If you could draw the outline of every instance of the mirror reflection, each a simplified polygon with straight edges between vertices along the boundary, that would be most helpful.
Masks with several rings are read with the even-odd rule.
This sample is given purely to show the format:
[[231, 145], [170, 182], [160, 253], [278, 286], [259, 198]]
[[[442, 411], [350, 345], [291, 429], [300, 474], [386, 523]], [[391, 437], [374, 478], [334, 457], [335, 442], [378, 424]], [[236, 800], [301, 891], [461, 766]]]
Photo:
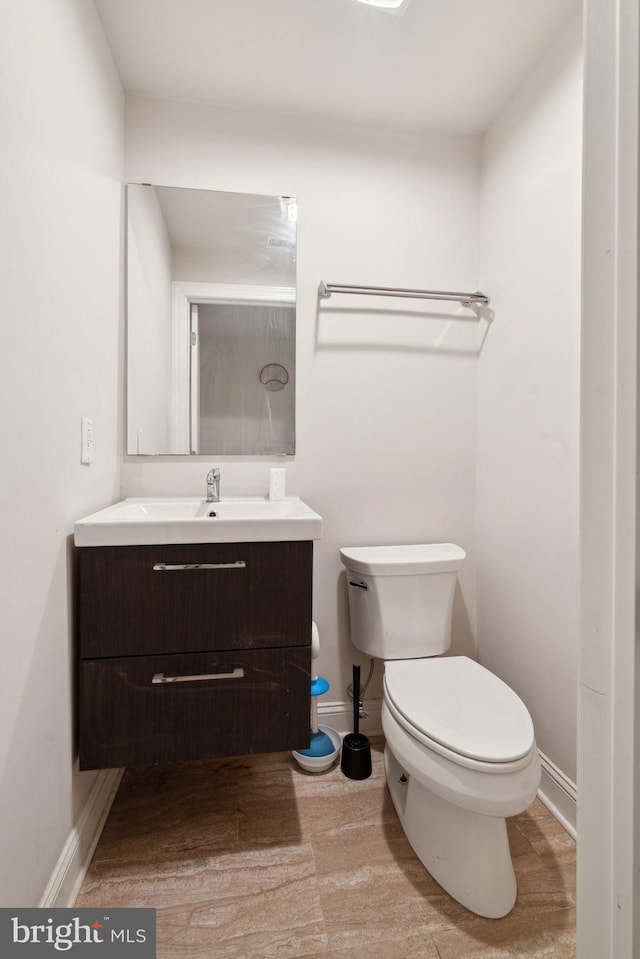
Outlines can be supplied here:
[[148, 455], [169, 454], [264, 455], [294, 453], [296, 200], [289, 198], [130, 184], [127, 188], [127, 453]]

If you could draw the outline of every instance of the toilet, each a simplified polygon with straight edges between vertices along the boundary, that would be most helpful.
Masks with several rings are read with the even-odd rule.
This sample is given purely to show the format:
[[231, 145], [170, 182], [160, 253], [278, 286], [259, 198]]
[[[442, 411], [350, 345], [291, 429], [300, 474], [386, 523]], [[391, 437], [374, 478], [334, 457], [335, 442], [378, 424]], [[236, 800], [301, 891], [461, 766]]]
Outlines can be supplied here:
[[365, 654], [385, 661], [382, 724], [386, 742], [384, 756], [387, 784], [405, 834], [424, 866], [448, 893], [474, 913], [489, 918], [502, 918], [513, 908], [517, 891], [506, 828], [506, 818], [523, 812], [535, 797], [540, 782], [541, 770], [531, 717], [515, 691], [486, 669], [466, 656], [443, 656], [450, 646], [451, 620], [457, 573], [465, 561], [465, 551], [452, 543], [342, 548], [339, 553], [347, 574], [352, 643]]

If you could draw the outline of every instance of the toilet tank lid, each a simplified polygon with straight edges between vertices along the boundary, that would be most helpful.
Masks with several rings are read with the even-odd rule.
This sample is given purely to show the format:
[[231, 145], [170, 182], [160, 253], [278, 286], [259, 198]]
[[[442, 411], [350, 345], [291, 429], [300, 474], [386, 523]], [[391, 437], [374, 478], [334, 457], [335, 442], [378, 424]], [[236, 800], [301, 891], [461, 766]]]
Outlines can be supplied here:
[[465, 550], [454, 544], [446, 543], [384, 546], [346, 547], [340, 549], [340, 557], [345, 567], [355, 572], [372, 575], [409, 575], [419, 573], [436, 573], [460, 570], [466, 557]]

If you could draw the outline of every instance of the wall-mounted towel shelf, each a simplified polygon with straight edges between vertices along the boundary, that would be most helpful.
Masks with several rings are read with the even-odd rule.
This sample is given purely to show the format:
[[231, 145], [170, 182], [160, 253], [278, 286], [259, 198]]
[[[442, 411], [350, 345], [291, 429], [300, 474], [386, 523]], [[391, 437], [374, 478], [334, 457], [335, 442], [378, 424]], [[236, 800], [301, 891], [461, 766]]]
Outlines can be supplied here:
[[472, 293], [422, 290], [395, 288], [358, 286], [328, 283], [321, 281], [318, 290], [319, 298], [328, 298], [334, 293], [339, 293], [416, 298], [437, 300], [456, 301], [465, 306], [470, 306], [474, 304], [485, 305], [490, 304], [490, 297], [478, 291]]

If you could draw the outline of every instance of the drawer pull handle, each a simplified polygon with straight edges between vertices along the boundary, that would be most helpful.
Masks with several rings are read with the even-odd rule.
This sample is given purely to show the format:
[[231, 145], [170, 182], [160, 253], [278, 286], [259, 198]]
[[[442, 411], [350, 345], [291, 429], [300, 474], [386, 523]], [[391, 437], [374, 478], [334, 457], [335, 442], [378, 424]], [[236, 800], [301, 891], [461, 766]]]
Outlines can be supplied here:
[[246, 567], [246, 562], [241, 560], [236, 562], [212, 564], [207, 563], [195, 564], [180, 564], [174, 565], [162, 563], [158, 563], [153, 566], [153, 571], [173, 571], [198, 570], [240, 569]]
[[166, 684], [186, 682], [221, 680], [234, 679], [240, 679], [244, 677], [244, 668], [234, 668], [232, 672], [178, 676], [168, 676], [163, 673], [157, 673], [152, 676], [152, 684]]

